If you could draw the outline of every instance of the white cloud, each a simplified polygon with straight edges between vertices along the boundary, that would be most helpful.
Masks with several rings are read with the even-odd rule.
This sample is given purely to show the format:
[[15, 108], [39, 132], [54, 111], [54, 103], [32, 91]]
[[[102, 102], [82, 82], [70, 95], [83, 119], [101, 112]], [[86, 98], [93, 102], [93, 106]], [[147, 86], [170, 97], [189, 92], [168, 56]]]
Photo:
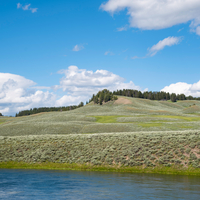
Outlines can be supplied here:
[[199, 12], [200, 8], [200, 0], [108, 0], [107, 2], [102, 4], [100, 7], [102, 9], [113, 14], [118, 11], [122, 10], [127, 9], [127, 14], [130, 15], [130, 26], [144, 30], [155, 30], [167, 28], [171, 27], [175, 25], [184, 23], [191, 22], [190, 29], [195, 31], [197, 27], [200, 23], [200, 16]]
[[200, 36], [200, 27], [199, 25], [196, 29], [196, 34]]
[[181, 37], [169, 37], [167, 38], [166, 38], [162, 40], [161, 40], [156, 44], [152, 46], [149, 50], [149, 54], [150, 56], [154, 56], [157, 52], [163, 49], [167, 46], [172, 46], [179, 43], [181, 41]]
[[168, 93], [184, 94], [187, 96], [192, 95], [190, 96], [196, 97], [200, 97], [200, 81], [197, 81], [199, 82], [193, 84], [189, 84], [184, 82], [180, 82], [173, 84], [169, 84], [171, 85], [165, 87], [160, 91], [170, 92]]
[[30, 8], [31, 12], [33, 13], [37, 12], [38, 8]]
[[114, 53], [110, 51], [107, 51], [103, 54], [106, 55], [114, 55]]
[[177, 31], [180, 32], [185, 28], [182, 28]]
[[69, 66], [68, 69], [59, 71], [60, 74], [64, 74], [64, 76], [60, 81], [60, 85], [55, 86], [54, 88], [57, 89], [61, 89], [69, 94], [73, 96], [87, 96], [87, 98], [90, 98], [92, 94], [94, 94], [101, 90], [106, 88], [107, 89], [111, 90], [111, 91], [119, 89], [134, 89], [141, 90], [140, 86], [136, 86], [132, 81], [125, 83], [125, 79], [113, 73], [106, 70], [97, 70], [96, 72], [90, 71], [85, 70], [87, 69], [80, 69], [76, 66]]
[[73, 51], [79, 51], [85, 48], [84, 47], [83, 45], [75, 45], [73, 49]]
[[22, 4], [18, 3], [17, 4], [17, 9], [21, 8], [22, 6]]
[[138, 59], [140, 57], [136, 56], [132, 56], [134, 57], [131, 57], [131, 59]]
[[33, 8], [29, 7], [32, 5], [30, 4], [28, 4], [24, 6], [21, 5], [23, 4], [17, 3], [17, 9], [22, 8], [22, 10], [29, 10], [33, 13], [37, 12], [38, 8]]
[[[135, 85], [132, 81], [128, 82], [125, 82], [125, 79], [113, 73], [106, 70], [89, 71], [85, 69], [80, 69], [76, 66], [69, 66], [68, 69], [60, 70], [58, 73], [65, 75], [60, 79], [60, 84], [51, 87], [55, 91], [49, 93], [50, 87], [37, 86], [36, 83], [19, 75], [16, 75], [8, 73], [0, 73], [0, 112], [4, 115], [13, 115], [19, 111], [37, 107], [66, 106], [79, 104], [82, 100], [84, 102], [89, 100], [92, 96], [92, 95], [97, 93], [97, 92], [106, 88], [112, 91], [122, 89], [134, 89], [141, 90], [140, 87]], [[55, 90], [58, 90], [60, 97], [56, 94]], [[60, 91], [61, 89], [64, 94], [60, 95]], [[46, 90], [48, 91], [41, 91]]]
[[127, 25], [124, 26], [116, 29], [118, 30], [116, 31], [122, 32], [120, 31], [125, 31], [130, 27]]
[[[55, 106], [59, 106], [58, 107], [65, 105], [78, 105], [82, 100], [83, 102], [84, 97], [82, 96], [76, 96], [64, 95], [64, 96], [57, 100], [55, 104]], [[86, 102], [88, 99], [87, 97]]]
[[29, 5], [25, 5], [24, 7], [21, 8], [24, 10], [29, 10], [29, 8], [31, 4], [27, 4]]
[[35, 107], [44, 106], [49, 106], [54, 104], [55, 98], [56, 97], [54, 94], [47, 91], [45, 92], [39, 90], [35, 90], [33, 87], [37, 84], [30, 80], [25, 78], [21, 76], [8, 73], [0, 73], [0, 112], [4, 114], [14, 114], [18, 111]]

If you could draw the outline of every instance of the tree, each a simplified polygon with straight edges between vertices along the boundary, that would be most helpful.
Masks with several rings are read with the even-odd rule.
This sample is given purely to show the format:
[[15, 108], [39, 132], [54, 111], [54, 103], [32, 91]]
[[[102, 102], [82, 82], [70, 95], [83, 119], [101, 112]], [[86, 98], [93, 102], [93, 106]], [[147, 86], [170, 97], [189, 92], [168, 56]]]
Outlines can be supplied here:
[[93, 100], [94, 102], [94, 103], [98, 104], [99, 102], [99, 100], [97, 96], [95, 96]]
[[104, 97], [104, 101], [107, 102], [110, 100], [110, 94], [108, 92]]
[[82, 102], [80, 102], [78, 106], [79, 107], [85, 106], [84, 105], [84, 103]]
[[168, 93], [166, 93], [166, 99], [169, 100], [170, 100], [170, 94]]
[[188, 100], [193, 100], [194, 99], [191, 95], [186, 98]]
[[103, 91], [100, 95], [99, 99], [100, 105], [102, 105], [104, 98], [104, 94]]
[[171, 100], [172, 102], [176, 102], [176, 95], [177, 94], [173, 93], [171, 95]]
[[142, 92], [140, 90], [137, 95], [138, 98], [142, 98], [143, 96]]
[[0, 115], [1, 116], [3, 116], [1, 112]]
[[101, 98], [99, 102], [100, 104], [101, 106], [103, 102]]
[[119, 98], [117, 96], [113, 96], [113, 100], [117, 100]]

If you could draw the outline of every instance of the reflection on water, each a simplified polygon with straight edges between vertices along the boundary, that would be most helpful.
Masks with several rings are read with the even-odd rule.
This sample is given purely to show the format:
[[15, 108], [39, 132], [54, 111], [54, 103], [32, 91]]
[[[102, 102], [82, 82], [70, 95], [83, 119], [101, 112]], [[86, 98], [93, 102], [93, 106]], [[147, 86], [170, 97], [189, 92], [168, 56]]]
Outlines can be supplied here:
[[200, 199], [200, 177], [190, 176], [161, 175], [153, 174], [139, 174], [121, 173], [99, 172], [62, 171], [34, 170], [20, 170], [0, 169], [0, 199], [28, 199], [32, 200], [47, 199], [49, 200], [54, 199], [88, 199], [86, 200], [95, 199], [121, 199], [125, 200], [132, 199], [195, 199]]

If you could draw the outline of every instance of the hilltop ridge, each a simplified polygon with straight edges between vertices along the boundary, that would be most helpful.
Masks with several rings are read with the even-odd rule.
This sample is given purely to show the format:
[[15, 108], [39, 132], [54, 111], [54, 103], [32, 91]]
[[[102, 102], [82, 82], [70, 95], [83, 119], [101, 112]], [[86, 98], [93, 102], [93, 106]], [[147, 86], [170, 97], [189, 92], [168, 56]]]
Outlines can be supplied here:
[[160, 101], [136, 98], [117, 96], [118, 100], [110, 101], [101, 105], [91, 102], [84, 106], [70, 111], [57, 111], [37, 114], [33, 115], [14, 118], [6, 117], [0, 119], [0, 135], [16, 135], [57, 134], [97, 133], [122, 132], [152, 131], [183, 130], [195, 130], [200, 128], [200, 101], [194, 100], [177, 101], [173, 103], [168, 101]]

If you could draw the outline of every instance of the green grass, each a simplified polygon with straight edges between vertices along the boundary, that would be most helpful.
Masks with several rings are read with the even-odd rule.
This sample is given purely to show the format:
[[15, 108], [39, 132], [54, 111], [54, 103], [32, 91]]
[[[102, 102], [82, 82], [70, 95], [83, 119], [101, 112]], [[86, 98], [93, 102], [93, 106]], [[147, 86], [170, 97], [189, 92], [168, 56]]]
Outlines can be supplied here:
[[27, 116], [14, 118], [8, 117], [4, 117], [0, 118], [0, 167], [32, 168], [57, 169], [94, 170], [121, 171], [127, 172], [170, 173], [188, 173], [199, 174], [200, 162], [200, 113], [194, 113], [192, 114], [184, 113], [184, 109], [194, 103], [200, 107], [200, 102], [196, 101], [181, 101], [173, 103], [125, 97], [133, 103], [127, 105], [110, 102], [101, 106], [92, 104], [80, 108], [72, 111], [64, 112], [57, 112], [41, 113], [37, 115]]
[[163, 125], [162, 123], [138, 123], [139, 126], [146, 127], [159, 127]]
[[118, 123], [120, 122], [117, 122], [117, 118], [122, 117], [128, 117], [130, 116], [125, 116], [117, 115], [109, 116], [103, 115], [105, 116], [90, 116], [95, 118], [97, 123]]
[[0, 117], [0, 124], [2, 124], [6, 122], [7, 120], [8, 122], [8, 118], [2, 117]]
[[162, 166], [152, 167], [148, 167], [144, 168], [140, 166], [138, 167], [132, 167], [116, 166], [102, 165], [96, 166], [98, 165], [84, 164], [78, 164], [74, 163], [70, 164], [66, 163], [52, 163], [48, 162], [42, 163], [32, 163], [16, 162], [10, 161], [8, 162], [0, 162], [0, 168], [13, 169], [35, 169], [56, 170], [69, 170], [90, 171], [104, 171], [126, 173], [147, 173], [166, 174], [187, 175], [191, 175], [200, 176], [200, 169], [192, 168], [194, 167], [185, 168], [181, 166], [177, 166], [167, 167]]
[[174, 119], [178, 119], [186, 121], [200, 121], [200, 117], [196, 117], [186, 116], [180, 116], [166, 115], [151, 115], [151, 117], [167, 118]]
[[[124, 98], [130, 100], [131, 104], [126, 105], [122, 104], [116, 104], [112, 101], [101, 106], [99, 105], [95, 105], [91, 103], [88, 105], [72, 111], [41, 113], [37, 115], [27, 116], [14, 118], [6, 117], [0, 118], [0, 135], [9, 136], [53, 134], [68, 134], [91, 133], [127, 132], [150, 131], [163, 130], [163, 131], [189, 129], [193, 130], [200, 129], [200, 120], [199, 113], [188, 114], [184, 113], [184, 108], [194, 104], [200, 107], [200, 101], [181, 101], [173, 103], [158, 101], [153, 101], [145, 99], [141, 99], [126, 97]], [[178, 121], [184, 125], [176, 125]]]
[[10, 161], [30, 163], [39, 162], [62, 163], [70, 163], [82, 164], [89, 163], [92, 165], [108, 165], [112, 166], [117, 165], [126, 167], [129, 166], [141, 166], [146, 167], [162, 165], [164, 166], [168, 166], [181, 164], [187, 168], [191, 165], [195, 168], [200, 167], [200, 131], [186, 131], [176, 132], [153, 131], [155, 132], [121, 133], [81, 134], [61, 135], [22, 136], [10, 137], [0, 137], [0, 162], [6, 162]]

